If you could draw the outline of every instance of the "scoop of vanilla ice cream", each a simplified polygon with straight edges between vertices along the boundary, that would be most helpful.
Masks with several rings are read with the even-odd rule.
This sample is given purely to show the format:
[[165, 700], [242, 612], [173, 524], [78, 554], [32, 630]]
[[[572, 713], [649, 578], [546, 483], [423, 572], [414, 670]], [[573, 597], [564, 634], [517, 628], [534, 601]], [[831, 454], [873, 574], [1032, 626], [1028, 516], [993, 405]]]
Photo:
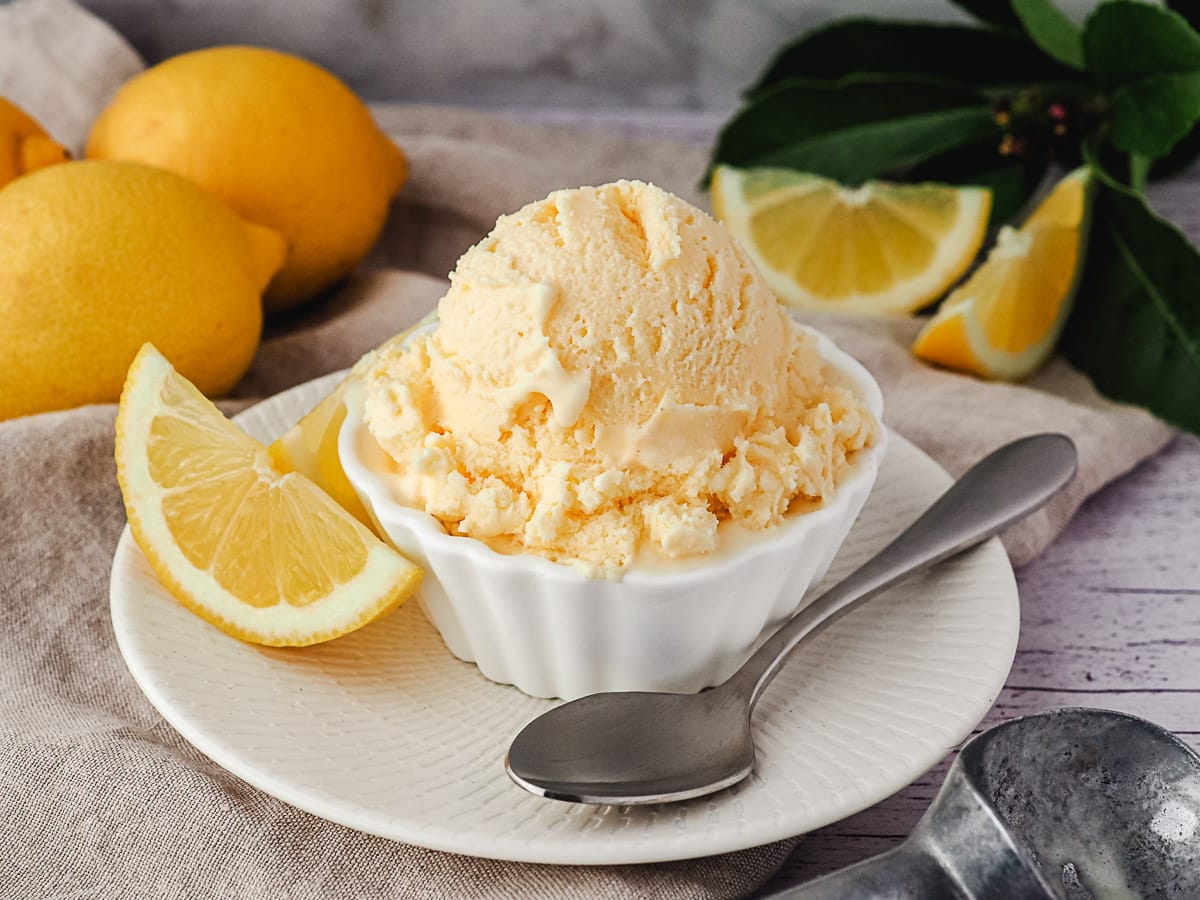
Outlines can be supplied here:
[[384, 352], [368, 374], [364, 414], [370, 431], [395, 462], [395, 491], [401, 502], [428, 510], [453, 532], [483, 539], [504, 552], [530, 551], [598, 573], [617, 572], [643, 552], [678, 558], [712, 551], [723, 519], [758, 529], [777, 523], [796, 497], [817, 501], [829, 496], [848, 456], [873, 440], [877, 424], [853, 394], [835, 383], [813, 347], [727, 232], [706, 214], [654, 185], [625, 181], [559, 192], [499, 219], [492, 233], [461, 257], [438, 309], [439, 326], [404, 347]]

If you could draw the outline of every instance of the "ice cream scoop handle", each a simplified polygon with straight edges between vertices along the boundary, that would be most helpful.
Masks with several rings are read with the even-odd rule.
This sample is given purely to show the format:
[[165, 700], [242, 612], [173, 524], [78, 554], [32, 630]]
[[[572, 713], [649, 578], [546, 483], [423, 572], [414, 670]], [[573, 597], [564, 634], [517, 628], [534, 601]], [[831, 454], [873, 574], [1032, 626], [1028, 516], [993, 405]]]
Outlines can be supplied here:
[[1039, 508], [1074, 477], [1078, 459], [1073, 441], [1061, 434], [1039, 434], [1012, 442], [984, 458], [961, 477], [938, 500], [879, 553], [795, 615], [764, 643], [725, 684], [750, 698], [751, 707], [782, 666], [787, 656], [803, 639], [909, 575], [919, 572], [983, 541]]
[[891, 850], [810, 882], [790, 888], [769, 896], [768, 900], [893, 900], [898, 897], [919, 897], [923, 900], [955, 900], [963, 895], [955, 889], [953, 880], [934, 858], [908, 841]]

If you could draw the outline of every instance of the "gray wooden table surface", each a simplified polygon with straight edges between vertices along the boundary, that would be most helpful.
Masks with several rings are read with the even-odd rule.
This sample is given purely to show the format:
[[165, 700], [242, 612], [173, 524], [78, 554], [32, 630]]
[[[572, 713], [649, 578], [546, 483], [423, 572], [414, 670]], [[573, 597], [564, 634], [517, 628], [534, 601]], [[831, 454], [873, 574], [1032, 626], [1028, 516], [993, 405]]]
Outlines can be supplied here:
[[[1022, 616], [1020, 642], [1006, 686], [975, 734], [1008, 719], [1051, 708], [1081, 706], [1119, 710], [1155, 721], [1200, 750], [1200, 439], [1182, 434], [1158, 455], [1090, 499], [1067, 528], [1041, 557], [1017, 571]], [[953, 753], [915, 783], [863, 812], [807, 835], [761, 894], [765, 895], [843, 867], [896, 846], [910, 832], [935, 795], [953, 758]], [[529, 118], [555, 124], [595, 127], [710, 144], [723, 118], [709, 114], [652, 114], [613, 112], [527, 114]], [[1150, 187], [1153, 205], [1200, 244], [1200, 166], [1194, 166], [1182, 177]]]
[[[1111, 708], [1155, 721], [1200, 750], [1200, 439], [1182, 435], [1161, 453], [1089, 500], [1065, 531], [1043, 555], [1017, 572], [1022, 611], [1021, 634], [1015, 660], [1004, 690], [975, 734], [1012, 717], [1063, 706]], [[806, 836], [763, 893], [799, 883], [894, 847], [912, 830], [941, 784], [953, 754], [912, 785], [863, 812]]]

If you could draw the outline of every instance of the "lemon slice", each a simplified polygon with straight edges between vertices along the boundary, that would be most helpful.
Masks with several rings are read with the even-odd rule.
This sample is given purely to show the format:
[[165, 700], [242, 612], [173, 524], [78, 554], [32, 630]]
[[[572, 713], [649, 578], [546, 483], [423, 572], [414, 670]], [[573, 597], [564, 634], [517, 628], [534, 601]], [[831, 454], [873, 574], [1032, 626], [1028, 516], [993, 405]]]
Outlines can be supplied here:
[[913, 349], [918, 358], [987, 378], [1015, 380], [1031, 374], [1051, 355], [1069, 314], [1082, 266], [1090, 204], [1090, 170], [1084, 167], [1063, 178], [1019, 230], [1003, 227], [985, 262], [947, 299], [916, 338]]
[[719, 165], [712, 176], [713, 212], [742, 244], [779, 297], [788, 305], [857, 313], [890, 314], [911, 312], [935, 300], [967, 269], [983, 242], [991, 203], [991, 192], [984, 188], [928, 184], [906, 185], [872, 181], [852, 189], [826, 178], [785, 169], [761, 168], [743, 170]]
[[436, 321], [436, 309], [362, 357], [343, 381], [307, 414], [268, 447], [268, 451], [274, 466], [282, 472], [298, 472], [314, 482], [347, 511], [369, 527], [376, 528], [341, 466], [337, 445], [339, 432], [346, 415], [345, 396], [348, 389], [370, 368], [379, 352], [406, 341], [413, 332]]
[[355, 378], [352, 373], [315, 407], [267, 448], [272, 463], [278, 471], [299, 473], [315, 483], [346, 511], [368, 527], [375, 527], [341, 466], [337, 445], [339, 432], [346, 416], [345, 395]]
[[133, 536], [162, 582], [183, 605], [231, 635], [247, 641], [278, 646], [301, 646], [331, 639], [366, 624], [407, 599], [420, 581], [422, 570], [382, 542], [301, 474], [283, 474], [272, 467], [266, 448], [232, 424], [150, 344], [142, 346], [127, 375], [117, 418], [115, 452], [118, 476]]

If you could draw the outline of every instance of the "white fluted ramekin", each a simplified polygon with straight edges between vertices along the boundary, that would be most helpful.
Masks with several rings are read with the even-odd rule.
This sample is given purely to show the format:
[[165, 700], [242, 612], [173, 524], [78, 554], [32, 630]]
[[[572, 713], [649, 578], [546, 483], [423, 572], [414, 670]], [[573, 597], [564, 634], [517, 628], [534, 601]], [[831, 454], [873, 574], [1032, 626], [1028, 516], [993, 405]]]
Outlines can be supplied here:
[[[859, 453], [831, 501], [817, 509], [792, 515], [739, 550], [679, 570], [651, 572], [631, 568], [618, 580], [586, 577], [573, 568], [533, 554], [504, 555], [476, 539], [449, 535], [431, 514], [398, 504], [390, 494], [386, 475], [373, 470], [361, 415], [350, 409], [339, 435], [339, 454], [345, 473], [382, 533], [403, 553], [426, 569], [418, 597], [425, 612], [455, 657], [476, 664], [485, 677], [535, 696], [570, 699], [594, 692], [624, 690], [697, 691], [726, 679], [749, 655], [761, 637], [802, 607], [806, 590], [823, 576], [870, 493], [886, 448], [883, 429], [876, 445]], [[815, 331], [821, 356], [840, 373], [878, 419], [882, 412], [881, 390], [865, 368]]]

